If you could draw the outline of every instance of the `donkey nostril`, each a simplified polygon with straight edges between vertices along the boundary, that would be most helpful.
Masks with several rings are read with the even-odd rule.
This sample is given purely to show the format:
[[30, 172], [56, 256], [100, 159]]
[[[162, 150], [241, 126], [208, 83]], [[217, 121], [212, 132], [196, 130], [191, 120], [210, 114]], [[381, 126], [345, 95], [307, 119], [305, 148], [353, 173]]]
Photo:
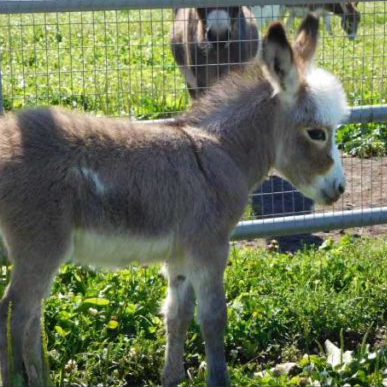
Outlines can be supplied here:
[[341, 193], [339, 194], [343, 194], [345, 190], [345, 187], [341, 184], [339, 184], [338, 189], [338, 191]]

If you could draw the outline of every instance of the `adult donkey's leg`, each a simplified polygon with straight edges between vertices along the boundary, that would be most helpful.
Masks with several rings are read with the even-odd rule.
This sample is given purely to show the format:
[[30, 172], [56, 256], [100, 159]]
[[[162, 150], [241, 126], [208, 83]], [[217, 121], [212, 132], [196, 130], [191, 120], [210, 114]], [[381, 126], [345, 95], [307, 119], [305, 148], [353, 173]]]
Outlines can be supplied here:
[[201, 252], [199, 256], [193, 257], [192, 268], [188, 273], [193, 285], [198, 304], [198, 319], [205, 344], [206, 356], [208, 373], [207, 378], [207, 384], [210, 386], [222, 386], [229, 385], [229, 382], [224, 350], [224, 332], [227, 321], [227, 310], [224, 291], [223, 279], [223, 275], [227, 260], [228, 252], [228, 242], [218, 247], [211, 246], [207, 251]]
[[333, 35], [332, 31], [331, 22], [331, 17], [329, 13], [327, 11], [325, 14], [324, 12], [323, 18], [326, 30], [328, 33], [328, 34], [332, 36]]
[[168, 295], [163, 310], [165, 317], [167, 336], [167, 344], [165, 358], [165, 365], [162, 376], [162, 381], [164, 386], [171, 386], [176, 385], [184, 380], [185, 376], [183, 356], [184, 352], [184, 345], [187, 328], [193, 317], [194, 307], [194, 292], [191, 284], [179, 270], [180, 268], [170, 265], [165, 267], [168, 277]]
[[[53, 226], [49, 232], [32, 236], [32, 232], [27, 238], [26, 233], [5, 233], [6, 239], [13, 265], [10, 282], [0, 303], [0, 356], [3, 386], [18, 384], [43, 385], [47, 384], [44, 377], [41, 344], [40, 310], [43, 297], [47, 294], [53, 277], [60, 264], [62, 258], [69, 246], [69, 238], [64, 238], [63, 233], [56, 233]], [[50, 238], [55, 233], [55, 238]]]

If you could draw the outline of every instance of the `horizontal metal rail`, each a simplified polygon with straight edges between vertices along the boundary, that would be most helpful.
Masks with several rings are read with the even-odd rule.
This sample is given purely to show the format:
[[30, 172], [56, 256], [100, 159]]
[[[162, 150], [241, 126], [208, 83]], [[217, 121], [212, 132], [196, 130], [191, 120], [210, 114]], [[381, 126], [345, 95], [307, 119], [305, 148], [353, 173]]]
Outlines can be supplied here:
[[345, 123], [355, 123], [376, 122], [387, 121], [387, 105], [366, 105], [362, 106], [357, 106], [351, 108], [349, 117], [346, 119]]
[[327, 212], [319, 214], [313, 214], [272, 218], [268, 220], [262, 220], [242, 221], [238, 223], [232, 235], [232, 240], [238, 240], [255, 238], [270, 237], [303, 233], [312, 233], [314, 232], [355, 227], [369, 226], [378, 224], [387, 223], [387, 207], [380, 207], [376, 208], [372, 208], [343, 211]]
[[[345, 119], [343, 123], [363, 123], [378, 122], [387, 121], [387, 105], [368, 105], [351, 107], [349, 116]], [[168, 118], [166, 119], [160, 119], [143, 121], [141, 122], [149, 124], [156, 123], [170, 123], [174, 122], [175, 118]]]
[[[90, 11], [112, 10], [135, 9], [150, 9], [163, 8], [186, 7], [238, 6], [239, 5], [271, 5], [294, 4], [305, 4], [313, 1], [299, 0], [207, 0], [0, 0], [0, 14], [23, 13], [65, 12]], [[332, 0], [319, 0], [318, 3], [327, 3], [332, 2]]]

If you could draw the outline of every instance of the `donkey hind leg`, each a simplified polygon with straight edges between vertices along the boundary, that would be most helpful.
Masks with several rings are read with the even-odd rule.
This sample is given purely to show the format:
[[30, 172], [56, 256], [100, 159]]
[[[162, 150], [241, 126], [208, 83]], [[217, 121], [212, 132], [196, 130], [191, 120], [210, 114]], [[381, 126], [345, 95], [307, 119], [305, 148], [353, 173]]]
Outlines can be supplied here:
[[193, 285], [198, 305], [198, 314], [197, 318], [200, 325], [201, 331], [205, 344], [207, 367], [207, 384], [210, 386], [229, 386], [229, 381], [224, 350], [224, 332], [227, 321], [227, 310], [224, 291], [223, 280], [223, 275], [227, 260], [228, 252], [228, 242], [226, 244], [217, 249], [211, 249], [211, 254], [207, 253], [203, 254], [199, 257], [194, 257], [193, 268], [189, 272], [189, 278]]
[[[41, 329], [40, 325], [41, 301], [48, 291], [53, 277], [60, 264], [69, 244], [56, 240], [56, 244], [41, 240], [30, 243], [24, 240], [16, 243], [8, 240], [9, 252], [14, 264], [9, 284], [0, 303], [0, 357], [3, 385], [7, 386], [15, 384], [45, 385], [41, 345]], [[8, 347], [9, 341], [12, 345]]]
[[181, 382], [185, 379], [184, 361], [183, 360], [185, 338], [187, 329], [193, 317], [195, 301], [193, 289], [191, 283], [182, 275], [175, 271], [172, 266], [167, 266], [166, 270], [168, 278], [168, 295], [163, 310], [165, 316], [165, 320], [167, 339], [167, 343], [165, 357], [165, 364], [162, 375], [162, 384], [165, 386], [174, 386]]

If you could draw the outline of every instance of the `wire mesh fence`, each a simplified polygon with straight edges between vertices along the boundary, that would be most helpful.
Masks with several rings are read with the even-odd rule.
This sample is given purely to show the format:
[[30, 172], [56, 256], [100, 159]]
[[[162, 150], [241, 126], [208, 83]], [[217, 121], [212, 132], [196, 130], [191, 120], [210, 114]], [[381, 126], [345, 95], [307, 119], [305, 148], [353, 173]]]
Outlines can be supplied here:
[[[181, 64], [176, 54], [172, 55], [171, 37], [178, 33], [178, 26], [172, 23], [178, 14], [170, 7], [177, 4], [166, 1], [157, 2], [158, 9], [140, 9], [136, 2], [127, 2], [126, 7], [135, 9], [113, 9], [124, 7], [120, 1], [108, 3], [112, 10], [93, 10], [92, 2], [58, 1], [47, 1], [0, 2], [0, 31], [2, 102], [5, 111], [36, 105], [60, 105], [109, 116], [137, 119], [172, 118], [191, 104], [191, 96], [186, 84], [187, 70], [197, 81], [200, 76], [198, 68], [215, 69], [215, 78], [223, 76], [223, 67], [228, 71], [235, 65], [242, 66], [256, 55], [250, 44], [250, 55], [242, 56], [242, 42], [258, 43], [270, 20], [283, 19], [289, 33], [293, 36], [304, 12], [313, 8], [321, 17], [320, 42], [316, 58], [318, 65], [332, 72], [343, 82], [350, 106], [386, 105], [387, 86], [386, 79], [386, 26], [387, 18], [385, 1], [350, 3], [307, 3], [279, 1], [277, 5], [264, 5], [258, 1], [249, 1], [249, 13], [243, 16], [258, 29], [258, 38], [253, 33], [241, 35], [240, 17], [232, 13], [235, 7], [228, 0], [223, 2], [227, 6], [217, 20], [208, 23], [222, 27], [229, 21], [231, 26], [226, 35], [210, 36], [208, 25], [203, 22], [203, 30], [189, 40], [190, 62], [183, 56]], [[342, 152], [347, 179], [347, 189], [341, 200], [332, 208], [337, 215], [375, 207], [387, 207], [386, 173], [387, 165], [387, 127], [381, 118], [386, 117], [386, 110], [382, 109], [382, 114], [371, 122], [361, 122], [361, 110], [357, 110], [359, 123], [345, 124], [338, 132], [338, 139]], [[265, 182], [251, 197], [251, 203], [244, 215], [245, 220], [263, 220], [268, 225], [277, 216], [306, 215], [319, 219], [332, 209], [318, 208], [285, 181], [274, 176]], [[356, 215], [358, 225], [384, 221], [381, 209], [372, 220]], [[52, 12], [23, 12], [41, 3]], [[187, 22], [196, 12], [183, 16], [183, 38], [188, 36]], [[206, 80], [200, 88], [212, 87], [208, 74]], [[213, 60], [209, 57], [208, 50], [214, 50]], [[89, 10], [77, 11], [77, 4]], [[203, 19], [210, 19], [208, 8]], [[204, 59], [200, 59], [201, 49], [205, 52]], [[341, 226], [348, 226], [343, 219]], [[226, 56], [222, 56], [222, 50], [226, 50]], [[239, 50], [235, 56], [231, 50]], [[222, 8], [221, 0], [216, 4]]]
[[3, 94], [5, 110], [18, 108], [25, 105], [58, 104], [111, 116], [130, 116], [134, 118], [152, 118], [168, 116], [182, 109], [187, 102], [184, 95], [184, 84], [179, 77], [169, 51], [168, 36], [168, 24], [171, 20], [171, 10], [158, 10], [156, 11], [116, 11], [72, 13], [1, 15], [1, 21]]

